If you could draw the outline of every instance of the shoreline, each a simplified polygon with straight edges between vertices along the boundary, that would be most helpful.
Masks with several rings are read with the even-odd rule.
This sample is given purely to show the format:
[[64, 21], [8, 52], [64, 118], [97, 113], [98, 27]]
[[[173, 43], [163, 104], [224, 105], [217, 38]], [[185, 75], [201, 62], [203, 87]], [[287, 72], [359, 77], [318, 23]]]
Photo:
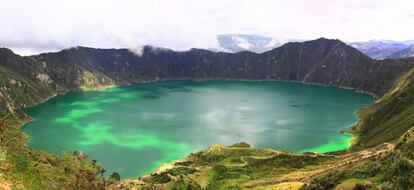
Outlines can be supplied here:
[[[30, 141], [30, 136], [24, 132], [21, 128], [28, 123], [35, 121], [36, 119], [27, 114], [24, 110], [25, 109], [37, 106], [57, 96], [64, 95], [71, 92], [103, 91], [112, 88], [125, 87], [137, 84], [155, 83], [159, 82], [178, 81], [231, 81], [262, 82], [270, 82], [293, 83], [305, 85], [327, 87], [331, 87], [349, 90], [351, 90], [357, 93], [362, 94], [368, 95], [372, 96], [375, 101], [376, 96], [372, 93], [361, 91], [348, 87], [337, 86], [315, 83], [310, 83], [299, 81], [277, 80], [271, 80], [267, 79], [263, 80], [243, 79], [223, 79], [219, 78], [207, 79], [175, 78], [171, 79], [163, 79], [142, 81], [138, 81], [130, 83], [117, 84], [105, 85], [100, 85], [96, 88], [80, 89], [70, 89], [61, 93], [56, 93], [49, 97], [43, 100], [35, 105], [21, 109], [21, 111], [29, 118], [26, 120], [20, 120], [18, 124], [20, 132], [24, 135], [25, 139], [24, 145], [29, 148], [30, 148], [27, 143]], [[354, 111], [354, 115], [357, 120], [354, 124], [345, 129], [338, 131], [342, 134], [348, 134], [352, 136], [347, 140], [348, 144], [348, 148], [341, 150], [337, 150], [325, 152], [314, 152], [317, 153], [326, 154], [332, 152], [345, 151], [349, 151], [352, 146], [351, 141], [356, 138], [356, 134], [353, 133], [349, 130], [358, 123], [360, 119], [356, 113], [360, 109], [364, 107], [361, 107]], [[177, 160], [176, 161], [165, 163], [163, 163], [153, 171], [151, 173], [158, 172], [159, 168], [165, 165], [172, 166]], [[288, 151], [295, 154], [301, 154], [305, 153], [304, 151], [296, 152]], [[139, 176], [135, 178], [125, 178], [125, 180], [137, 179]], [[368, 106], [373, 104], [375, 102], [371, 102]], [[186, 158], [182, 158], [178, 160], [185, 159]], [[50, 152], [48, 153], [55, 154]]]
[[218, 78], [205, 78], [201, 79], [195, 78], [188, 78], [184, 77], [186, 78], [176, 78], [164, 79], [146, 80], [120, 84], [104, 85], [102, 87], [98, 88], [82, 89], [78, 89], [78, 91], [101, 91], [105, 90], [109, 88], [113, 88], [120, 87], [129, 86], [137, 84], [156, 83], [156, 82], [177, 81], [187, 81], [185, 80], [192, 81], [236, 81], [257, 82], [274, 82], [293, 83], [307, 85], [315, 86], [328, 87], [332, 87], [342, 89], [351, 90], [357, 93], [363, 94], [371, 96], [375, 99], [376, 99], [380, 98], [375, 93], [369, 92], [346, 86], [339, 86], [320, 83], [307, 82], [294, 80], [289, 80], [267, 79], [246, 79]]
[[379, 97], [374, 93], [356, 89], [351, 87], [330, 85], [321, 83], [316, 83], [300, 81], [292, 80], [288, 80], [266, 79], [242, 79], [220, 78], [206, 78], [202, 79], [192, 78], [187, 78], [185, 77], [183, 78], [158, 79], [151, 80], [133, 81], [135, 82], [113, 84], [105, 85], [100, 85], [98, 87], [83, 89], [80, 87], [77, 89], [68, 89], [60, 93], [56, 93], [49, 97], [39, 102], [34, 105], [21, 108], [19, 109], [23, 110], [29, 108], [34, 107], [47, 101], [57, 96], [64, 95], [70, 92], [76, 92], [99, 91], [103, 91], [110, 88], [124, 87], [133, 85], [137, 84], [141, 84], [161, 82], [172, 81], [187, 81], [185, 80], [194, 81], [236, 81], [259, 82], [274, 82], [293, 83], [306, 85], [326, 87], [332, 87], [342, 89], [351, 90], [357, 93], [363, 94], [371, 96], [376, 100]]

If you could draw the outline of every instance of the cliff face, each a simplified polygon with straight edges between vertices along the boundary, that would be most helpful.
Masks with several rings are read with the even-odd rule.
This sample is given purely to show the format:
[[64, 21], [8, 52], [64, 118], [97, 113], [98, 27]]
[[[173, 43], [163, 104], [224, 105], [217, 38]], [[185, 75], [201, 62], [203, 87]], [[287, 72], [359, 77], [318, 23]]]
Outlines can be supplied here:
[[144, 47], [141, 57], [127, 50], [80, 48], [72, 49], [52, 54], [44, 54], [36, 57], [57, 68], [62, 67], [67, 69], [76, 76], [68, 76], [63, 79], [58, 77], [55, 70], [47, 70], [51, 76], [63, 84], [76, 84], [73, 78], [86, 70], [102, 78], [106, 77], [116, 83], [126, 83], [162, 79], [182, 78], [197, 79], [226, 79], [281, 80], [305, 82], [348, 87], [381, 95], [387, 90], [396, 77], [412, 66], [402, 61], [375, 61], [366, 56], [355, 49], [337, 40], [318, 39], [313, 41], [298, 43], [289, 43], [279, 48], [260, 54], [248, 52], [242, 52], [233, 54], [225, 53], [217, 53], [205, 50], [195, 49], [184, 52], [175, 52], [170, 50]]

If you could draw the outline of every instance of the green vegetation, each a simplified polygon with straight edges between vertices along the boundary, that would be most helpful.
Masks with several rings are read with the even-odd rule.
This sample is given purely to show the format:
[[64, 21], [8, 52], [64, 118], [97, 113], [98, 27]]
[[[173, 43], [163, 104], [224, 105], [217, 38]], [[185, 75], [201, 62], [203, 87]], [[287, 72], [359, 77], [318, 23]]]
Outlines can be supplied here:
[[[294, 154], [263, 149], [243, 148], [226, 147], [216, 145], [192, 155], [181, 162], [175, 163], [174, 167], [158, 174], [153, 174], [144, 178], [141, 182], [152, 187], [177, 187], [184, 181], [192, 181], [194, 189], [258, 189], [291, 188], [305, 190], [334, 189], [407, 189], [411, 189], [414, 185], [414, 166], [413, 161], [406, 157], [400, 150], [396, 150], [392, 144], [386, 144], [351, 153], [339, 152], [332, 155], [316, 154]], [[252, 156], [259, 152], [267, 156]], [[232, 162], [237, 159], [241, 159], [241, 162]], [[218, 158], [212, 161], [211, 157]]]
[[403, 75], [394, 83], [394, 87], [374, 104], [367, 108], [361, 109], [358, 113], [361, 120], [353, 129], [353, 131], [357, 136], [357, 140], [352, 148], [361, 148], [374, 146], [384, 142], [390, 142], [398, 140], [405, 132], [414, 126], [414, 69], [412, 69]]
[[58, 156], [39, 150], [27, 148], [24, 144], [26, 137], [18, 129], [19, 125], [16, 125], [16, 119], [7, 114], [0, 120], [1, 138], [1, 167], [0, 171], [3, 175], [4, 181], [0, 180], [0, 184], [4, 183], [7, 187], [17, 189], [74, 189], [105, 189], [105, 181], [102, 175], [103, 169], [99, 164], [93, 163], [86, 158], [66, 153], [62, 156]]
[[249, 148], [246, 143], [243, 148], [231, 146], [214, 145], [203, 151], [192, 154], [184, 160], [174, 164], [174, 168], [155, 174], [148, 176], [143, 182], [154, 185], [165, 185], [169, 187], [176, 187], [176, 184], [185, 181], [193, 181], [192, 184], [197, 184], [200, 188], [207, 189], [243, 189], [263, 186], [281, 181], [282, 177], [298, 170], [307, 170], [322, 163], [330, 163], [334, 157], [325, 155], [311, 154], [301, 155], [267, 149], [257, 149]]
[[331, 189], [333, 188], [342, 181], [344, 177], [342, 172], [337, 171], [332, 171], [322, 177], [313, 179], [310, 183], [305, 185], [300, 188], [300, 190], [312, 190], [327, 189]]

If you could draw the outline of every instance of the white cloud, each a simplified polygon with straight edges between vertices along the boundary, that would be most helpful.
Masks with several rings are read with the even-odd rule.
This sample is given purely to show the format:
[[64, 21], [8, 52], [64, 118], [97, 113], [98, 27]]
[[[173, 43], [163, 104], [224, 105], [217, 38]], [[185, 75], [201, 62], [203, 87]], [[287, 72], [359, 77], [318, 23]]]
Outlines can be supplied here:
[[180, 50], [185, 50], [193, 47], [204, 48], [213, 48], [217, 46], [216, 35], [224, 33], [252, 33], [263, 34], [281, 39], [291, 38], [300, 39], [311, 39], [320, 37], [337, 38], [349, 41], [355, 41], [375, 39], [405, 40], [414, 38], [414, 17], [410, 16], [414, 5], [414, 1], [410, 0], [308, 0], [163, 0], [149, 0], [145, 1], [135, 0], [57, 0], [0, 0], [0, 46], [8, 47], [20, 53], [32, 53], [57, 50], [79, 45], [97, 47], [121, 47], [136, 48], [142, 45], [148, 44]]

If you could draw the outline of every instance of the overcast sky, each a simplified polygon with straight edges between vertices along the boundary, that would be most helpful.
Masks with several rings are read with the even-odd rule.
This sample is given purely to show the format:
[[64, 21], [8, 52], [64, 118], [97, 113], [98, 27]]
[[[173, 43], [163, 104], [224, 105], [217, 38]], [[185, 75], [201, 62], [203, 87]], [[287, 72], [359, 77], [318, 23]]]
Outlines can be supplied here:
[[202, 0], [150, 0], [144, 1], [136, 0], [0, 0], [0, 46], [10, 48], [20, 54], [30, 54], [47, 51], [54, 51], [78, 45], [103, 48], [114, 47], [138, 48], [146, 44], [165, 47], [177, 50], [185, 50], [192, 47], [203, 48], [215, 48], [217, 44], [216, 35], [226, 33], [238, 33], [259, 34], [284, 39], [314, 39], [319, 37], [336, 38], [346, 41], [365, 41], [373, 39], [406, 40], [414, 40], [414, 0]]

